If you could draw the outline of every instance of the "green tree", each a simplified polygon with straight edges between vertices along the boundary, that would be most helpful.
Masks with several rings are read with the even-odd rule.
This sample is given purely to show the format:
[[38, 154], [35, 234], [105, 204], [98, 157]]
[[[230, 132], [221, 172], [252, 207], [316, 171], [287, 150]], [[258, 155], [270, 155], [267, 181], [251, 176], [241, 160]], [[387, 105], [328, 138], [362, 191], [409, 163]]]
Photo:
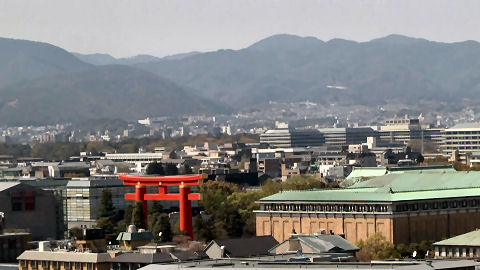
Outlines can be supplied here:
[[194, 234], [195, 238], [197, 241], [201, 241], [206, 243], [209, 242], [217, 237], [215, 233], [215, 229], [212, 222], [213, 219], [208, 219], [205, 223], [201, 215], [199, 215], [194, 218]]
[[297, 175], [286, 180], [288, 181], [283, 182], [282, 185], [283, 190], [298, 190], [317, 189], [321, 189], [326, 187], [326, 184], [318, 179], [310, 175]]
[[155, 161], [154, 161], [147, 166], [146, 170], [146, 174], [149, 175], [165, 175], [165, 172], [162, 164]]
[[176, 165], [176, 164], [171, 163], [167, 163], [166, 166], [165, 171], [165, 175], [177, 175], [179, 174], [178, 169]]
[[423, 155], [421, 154], [419, 154], [416, 159], [416, 161], [418, 164], [423, 163], [424, 159], [425, 160]]
[[157, 237], [158, 237], [159, 232], [163, 232], [160, 238], [160, 241], [164, 242], [168, 242], [172, 240], [173, 236], [170, 220], [169, 216], [166, 214], [161, 214], [157, 220], [154, 232]]
[[70, 238], [79, 240], [83, 240], [83, 232], [81, 228], [77, 227], [74, 227], [68, 230], [68, 234]]
[[172, 159], [177, 159], [178, 158], [176, 153], [175, 150], [172, 150], [169, 154], [169, 158]]
[[193, 170], [192, 169], [188, 164], [184, 164], [183, 166], [182, 173], [185, 174], [193, 174]]
[[372, 236], [368, 238], [365, 241], [361, 240], [355, 244], [361, 249], [358, 253], [359, 260], [363, 261], [380, 260], [388, 259], [393, 258], [398, 258], [399, 256], [394, 246], [391, 242], [387, 241], [385, 237], [381, 233], [377, 233]]
[[110, 189], [103, 189], [101, 197], [100, 204], [97, 211], [97, 218], [96, 222], [98, 227], [103, 229], [105, 234], [113, 234], [115, 230], [115, 213], [114, 211], [115, 209], [112, 202], [112, 195]]
[[133, 208], [134, 204], [132, 203], [131, 203], [127, 205], [125, 210], [123, 214], [123, 219], [118, 222], [117, 231], [117, 233], [124, 232], [126, 231], [128, 226], [131, 225]]
[[162, 204], [158, 201], [153, 201], [149, 210], [149, 214], [152, 215], [158, 214], [159, 215], [163, 213], [164, 211]]
[[238, 191], [238, 187], [234, 184], [226, 182], [209, 181], [204, 183], [200, 184], [200, 191], [202, 199], [199, 201], [199, 205], [205, 209], [208, 214], [215, 215], [221, 203], [225, 201], [227, 197], [233, 193]]
[[143, 210], [143, 206], [142, 202], [138, 201], [136, 201], [134, 206], [133, 208], [132, 215], [131, 224], [135, 225], [137, 228], [138, 229], [142, 228], [145, 229], [147, 228], [145, 222], [145, 215]]
[[[226, 231], [233, 236], [237, 235], [240, 236], [251, 236], [255, 235], [256, 229], [256, 223], [255, 216], [253, 212], [255, 210], [259, 210], [259, 205], [255, 202], [264, 197], [262, 191], [252, 191], [248, 192], [235, 192], [228, 196], [222, 206], [225, 210], [227, 217], [225, 217], [226, 227]], [[237, 231], [237, 224], [242, 226], [241, 233]], [[232, 224], [228, 224], [229, 221]], [[235, 211], [236, 213], [231, 212]]]

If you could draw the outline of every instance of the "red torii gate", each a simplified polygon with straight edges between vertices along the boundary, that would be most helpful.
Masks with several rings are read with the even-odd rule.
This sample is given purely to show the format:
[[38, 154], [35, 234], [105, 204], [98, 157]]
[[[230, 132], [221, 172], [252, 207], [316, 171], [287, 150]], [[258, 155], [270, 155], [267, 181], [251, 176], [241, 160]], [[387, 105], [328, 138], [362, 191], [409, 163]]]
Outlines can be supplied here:
[[[192, 211], [191, 202], [193, 200], [200, 200], [200, 193], [190, 193], [190, 186], [194, 186], [199, 184], [199, 180], [204, 179], [202, 174], [191, 175], [161, 176], [148, 176], [128, 175], [122, 174], [118, 177], [128, 186], [135, 186], [136, 190], [135, 193], [131, 193], [125, 194], [125, 200], [133, 200], [142, 202], [143, 208], [145, 215], [145, 223], [148, 224], [148, 210], [146, 201], [151, 200], [179, 200], [180, 216], [180, 230], [185, 231], [190, 238], [193, 239]], [[146, 193], [146, 186], [158, 186], [158, 194], [150, 194]], [[179, 186], [179, 193], [167, 193], [167, 186]]]

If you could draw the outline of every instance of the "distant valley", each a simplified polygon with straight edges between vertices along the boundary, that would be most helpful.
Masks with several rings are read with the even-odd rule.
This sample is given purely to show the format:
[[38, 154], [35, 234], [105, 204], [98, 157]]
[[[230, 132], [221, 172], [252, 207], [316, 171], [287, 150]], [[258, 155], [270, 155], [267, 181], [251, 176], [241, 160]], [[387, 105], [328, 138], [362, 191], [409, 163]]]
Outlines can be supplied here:
[[86, 55], [70, 52], [52, 45], [38, 42], [0, 38], [0, 125], [12, 125], [67, 122], [103, 118], [133, 120], [150, 116], [192, 114], [209, 114], [228, 113], [273, 101], [286, 102], [309, 100], [321, 104], [357, 104], [373, 106], [399, 103], [415, 105], [424, 101], [448, 103], [453, 104], [475, 99], [480, 90], [480, 43], [472, 41], [453, 43], [441, 43], [395, 35], [360, 43], [341, 39], [336, 39], [325, 42], [313, 37], [301, 37], [290, 35], [276, 35], [260, 41], [243, 50], [221, 50], [203, 53], [195, 52], [161, 58], [148, 55], [140, 55], [128, 58], [115, 58], [107, 54], [96, 54]]

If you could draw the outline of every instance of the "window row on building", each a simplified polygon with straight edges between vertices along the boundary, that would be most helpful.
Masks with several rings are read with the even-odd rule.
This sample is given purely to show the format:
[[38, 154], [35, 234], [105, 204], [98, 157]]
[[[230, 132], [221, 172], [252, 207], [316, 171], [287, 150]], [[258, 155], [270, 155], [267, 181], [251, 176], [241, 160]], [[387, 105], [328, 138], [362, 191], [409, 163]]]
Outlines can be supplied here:
[[480, 205], [480, 200], [476, 199], [469, 200], [456, 200], [437, 202], [412, 203], [408, 203], [400, 204], [395, 206], [395, 212], [417, 211], [422, 210], [450, 209], [459, 208], [476, 207]]
[[435, 247], [435, 255], [436, 257], [457, 258], [476, 258], [480, 257], [480, 248], [465, 247], [445, 246], [444, 247], [440, 246], [441, 247]]
[[327, 204], [305, 204], [299, 203], [293, 204], [279, 204], [273, 203], [271, 204], [262, 204], [260, 209], [266, 211], [296, 211], [319, 212], [389, 212], [389, 206], [384, 204]]
[[445, 134], [448, 135], [457, 135], [474, 134], [480, 134], [480, 130], [475, 130], [477, 131], [445, 131]]
[[20, 260], [20, 265], [22, 269], [37, 270], [41, 268], [43, 270], [51, 269], [52, 270], [95, 270], [95, 266], [94, 263], [69, 262], [49, 261], [24, 260]]

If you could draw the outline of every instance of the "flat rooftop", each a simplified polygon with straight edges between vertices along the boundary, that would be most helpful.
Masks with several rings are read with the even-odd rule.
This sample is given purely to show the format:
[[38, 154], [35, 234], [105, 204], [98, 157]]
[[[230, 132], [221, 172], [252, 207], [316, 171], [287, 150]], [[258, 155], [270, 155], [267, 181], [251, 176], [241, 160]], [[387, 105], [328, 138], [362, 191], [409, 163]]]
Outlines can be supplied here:
[[180, 263], [158, 264], [151, 264], [138, 269], [141, 270], [170, 270], [182, 268], [195, 268], [200, 269], [223, 268], [230, 269], [241, 268], [260, 269], [264, 268], [273, 269], [291, 269], [304, 268], [335, 269], [388, 269], [411, 270], [418, 270], [451, 269], [469, 267], [475, 267], [478, 263], [472, 260], [440, 260], [418, 261], [411, 260], [389, 261], [382, 261], [366, 263], [356, 262], [342, 262], [338, 263], [324, 262], [318, 262], [314, 263], [308, 262], [301, 262], [275, 261], [260, 261], [258, 259], [228, 259], [206, 260]]

